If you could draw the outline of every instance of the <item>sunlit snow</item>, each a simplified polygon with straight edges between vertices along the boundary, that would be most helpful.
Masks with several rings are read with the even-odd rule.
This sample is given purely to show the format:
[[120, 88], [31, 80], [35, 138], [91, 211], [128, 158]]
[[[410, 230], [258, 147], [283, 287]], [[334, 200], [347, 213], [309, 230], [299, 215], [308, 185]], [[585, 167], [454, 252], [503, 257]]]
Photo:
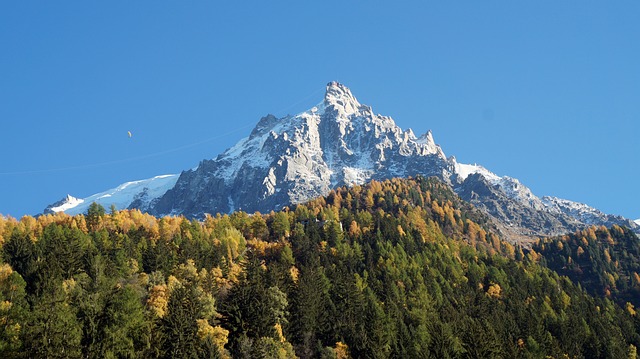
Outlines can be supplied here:
[[126, 209], [132, 204], [132, 202], [139, 199], [143, 205], [147, 205], [152, 201], [160, 197], [175, 185], [179, 176], [174, 174], [157, 176], [149, 179], [134, 181], [125, 183], [115, 188], [89, 196], [83, 199], [78, 199], [68, 195], [63, 204], [56, 207], [51, 207], [50, 210], [54, 212], [64, 212], [72, 215], [86, 213], [90, 205], [95, 202], [108, 209], [113, 205], [119, 210]]
[[465, 180], [468, 176], [474, 174], [479, 173], [485, 177], [490, 183], [496, 184], [501, 178], [480, 165], [474, 164], [466, 164], [456, 163], [455, 168], [456, 172], [461, 180]]

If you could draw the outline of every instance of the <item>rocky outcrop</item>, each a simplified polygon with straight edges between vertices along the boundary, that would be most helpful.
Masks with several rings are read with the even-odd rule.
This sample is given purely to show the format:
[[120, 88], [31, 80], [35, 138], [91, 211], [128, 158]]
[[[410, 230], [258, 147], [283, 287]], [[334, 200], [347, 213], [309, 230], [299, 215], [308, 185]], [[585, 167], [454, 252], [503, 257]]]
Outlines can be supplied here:
[[182, 173], [175, 187], [158, 200], [152, 210], [156, 214], [180, 214], [192, 217], [201, 217], [206, 213], [227, 212], [240, 209], [247, 211], [267, 211], [302, 202], [327, 193], [336, 186], [362, 184], [371, 179], [380, 179], [420, 174], [437, 176], [447, 182], [454, 168], [441, 149], [434, 143], [431, 132], [418, 139], [411, 130], [404, 131], [397, 126], [391, 118], [374, 114], [371, 107], [360, 104], [345, 86], [332, 81], [328, 86], [323, 102], [317, 106], [303, 113], [278, 119], [272, 115], [262, 118], [249, 136], [214, 159], [202, 161], [196, 169]]
[[583, 223], [565, 214], [547, 211], [544, 207], [540, 208], [534, 199], [530, 198], [524, 201], [508, 195], [499, 184], [493, 184], [482, 175], [477, 173], [466, 178], [460, 185], [456, 187], [456, 191], [462, 199], [471, 203], [480, 209], [489, 214], [510, 231], [525, 236], [544, 236], [564, 234], [584, 227]]

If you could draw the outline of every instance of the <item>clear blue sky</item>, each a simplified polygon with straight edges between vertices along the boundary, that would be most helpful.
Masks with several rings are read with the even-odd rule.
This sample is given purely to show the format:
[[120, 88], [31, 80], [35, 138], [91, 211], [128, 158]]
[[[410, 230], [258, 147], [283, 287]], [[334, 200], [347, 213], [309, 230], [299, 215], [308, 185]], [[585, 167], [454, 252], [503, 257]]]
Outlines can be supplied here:
[[399, 126], [423, 133], [430, 129], [447, 155], [455, 155], [460, 162], [481, 164], [496, 173], [518, 178], [538, 195], [553, 195], [586, 203], [604, 211], [640, 219], [640, 20], [639, 1], [446, 1], [188, 1], [7, 1], [0, 3], [0, 154], [0, 213], [16, 217], [37, 212], [68, 193], [81, 198], [128, 181], [194, 168], [202, 158], [212, 158], [248, 134], [260, 117], [268, 113], [279, 115], [300, 112], [321, 101], [325, 84], [335, 79], [347, 85], [361, 102], [373, 106], [375, 112], [392, 116]]

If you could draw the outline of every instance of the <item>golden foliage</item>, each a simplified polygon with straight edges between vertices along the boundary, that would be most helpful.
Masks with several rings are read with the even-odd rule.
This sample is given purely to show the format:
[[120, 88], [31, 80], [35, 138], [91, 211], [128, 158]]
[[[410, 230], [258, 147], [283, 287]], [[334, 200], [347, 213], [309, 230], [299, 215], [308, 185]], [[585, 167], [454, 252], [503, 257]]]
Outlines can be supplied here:
[[69, 294], [75, 289], [76, 285], [77, 284], [75, 279], [71, 278], [63, 281], [62, 284], [63, 291], [68, 295]]
[[362, 233], [358, 224], [355, 220], [353, 221], [352, 221], [349, 227], [349, 232], [348, 230], [349, 235], [353, 238], [355, 238], [361, 235]]
[[628, 302], [626, 302], [626, 304], [625, 308], [628, 313], [632, 316], [635, 316], [636, 314], [636, 310], [635, 312], [634, 305], [632, 303]]
[[431, 204], [431, 208], [440, 221], [444, 221], [445, 217], [445, 213], [443, 208], [439, 205], [437, 201], [432, 201]]
[[527, 255], [528, 258], [533, 262], [537, 262], [540, 258], [540, 256], [535, 250], [531, 249]]
[[242, 267], [237, 263], [231, 263], [229, 264], [228, 277], [227, 275], [228, 281], [233, 283], [237, 282], [239, 276], [242, 272]]
[[286, 338], [284, 336], [282, 327], [279, 322], [274, 325], [275, 332], [276, 330], [277, 339], [282, 343], [286, 342]]
[[291, 277], [294, 283], [297, 283], [298, 281], [299, 275], [299, 271], [296, 266], [292, 266], [289, 271]]
[[9, 264], [5, 263], [1, 265], [0, 266], [0, 283], [4, 282], [13, 272], [13, 270]]
[[344, 343], [340, 342], [337, 342], [335, 347], [336, 359], [350, 359], [351, 357], [348, 346]]
[[168, 302], [168, 291], [166, 285], [154, 285], [149, 291], [149, 297], [147, 300], [147, 305], [153, 314], [154, 314], [158, 317], [162, 318], [166, 313]]
[[229, 331], [219, 326], [211, 326], [206, 319], [198, 319], [196, 320], [198, 328], [197, 335], [202, 341], [208, 337], [216, 344], [218, 348], [224, 348], [228, 341], [228, 337]]
[[501, 298], [502, 293], [501, 295], [502, 290], [498, 283], [492, 283], [487, 290], [486, 294], [490, 297], [493, 298], [497, 299]]

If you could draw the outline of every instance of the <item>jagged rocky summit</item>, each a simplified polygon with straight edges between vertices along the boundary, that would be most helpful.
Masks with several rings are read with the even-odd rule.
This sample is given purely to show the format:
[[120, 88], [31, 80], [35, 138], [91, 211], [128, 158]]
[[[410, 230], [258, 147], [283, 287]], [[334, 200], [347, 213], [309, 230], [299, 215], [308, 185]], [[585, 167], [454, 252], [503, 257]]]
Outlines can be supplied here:
[[[202, 161], [197, 168], [182, 172], [178, 178], [169, 177], [151, 191], [143, 185], [138, 185], [140, 193], [131, 194], [131, 202], [123, 204], [121, 200], [118, 208], [139, 208], [156, 215], [183, 215], [200, 219], [207, 213], [228, 213], [236, 210], [265, 212], [296, 204], [326, 194], [333, 188], [344, 185], [363, 184], [370, 180], [421, 175], [434, 176], [453, 187], [462, 198], [472, 203], [493, 217], [504, 233], [512, 238], [561, 234], [591, 225], [625, 225], [640, 233], [640, 226], [636, 223], [619, 216], [607, 215], [589, 206], [552, 197], [539, 198], [516, 179], [498, 176], [479, 165], [459, 164], [453, 156], [447, 157], [436, 143], [430, 131], [417, 138], [411, 129], [403, 130], [389, 117], [375, 114], [370, 106], [360, 104], [347, 87], [333, 81], [327, 85], [323, 101], [309, 110], [296, 115], [279, 118], [269, 114], [260, 120], [249, 136], [213, 159]], [[58, 204], [57, 208], [74, 213], [75, 206]]]
[[404, 131], [397, 126], [391, 118], [375, 114], [371, 107], [360, 104], [347, 87], [335, 82], [328, 84], [323, 102], [309, 110], [294, 116], [279, 118], [269, 115], [261, 119], [249, 136], [214, 159], [202, 161], [196, 169], [182, 173], [176, 185], [161, 198], [153, 209], [154, 214], [181, 214], [200, 218], [204, 213], [227, 212], [240, 209], [247, 211], [267, 211], [302, 202], [328, 193], [331, 188], [343, 185], [362, 184], [369, 180], [420, 174], [448, 179], [454, 171], [453, 162], [448, 161], [441, 149], [436, 145], [430, 132], [418, 138], [410, 130]]

